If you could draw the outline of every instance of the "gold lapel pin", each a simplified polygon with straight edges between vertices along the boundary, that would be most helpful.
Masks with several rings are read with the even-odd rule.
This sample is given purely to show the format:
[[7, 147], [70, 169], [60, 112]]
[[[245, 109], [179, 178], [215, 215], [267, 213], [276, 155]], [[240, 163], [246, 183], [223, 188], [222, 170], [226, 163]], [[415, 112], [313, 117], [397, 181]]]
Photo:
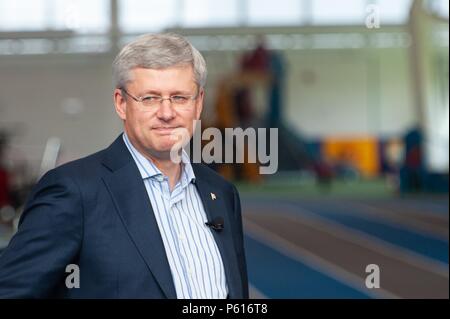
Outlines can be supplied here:
[[211, 197], [212, 200], [216, 200], [217, 197], [216, 196], [214, 193], [210, 193]]

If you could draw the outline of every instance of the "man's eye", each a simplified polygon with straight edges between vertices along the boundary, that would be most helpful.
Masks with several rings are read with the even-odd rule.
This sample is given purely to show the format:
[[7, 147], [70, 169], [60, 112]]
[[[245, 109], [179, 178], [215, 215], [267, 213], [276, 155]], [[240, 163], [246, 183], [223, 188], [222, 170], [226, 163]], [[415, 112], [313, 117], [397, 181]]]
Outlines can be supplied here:
[[189, 99], [187, 97], [183, 96], [172, 96], [172, 100], [176, 102], [185, 102]]
[[145, 102], [154, 102], [160, 100], [160, 97], [156, 96], [146, 96], [142, 98], [142, 101]]

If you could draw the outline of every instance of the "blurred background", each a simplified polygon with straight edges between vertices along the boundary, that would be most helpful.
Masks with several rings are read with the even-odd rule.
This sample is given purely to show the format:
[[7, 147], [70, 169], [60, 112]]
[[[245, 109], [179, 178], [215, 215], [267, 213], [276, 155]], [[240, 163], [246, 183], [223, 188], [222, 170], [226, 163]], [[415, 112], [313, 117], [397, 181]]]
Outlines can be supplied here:
[[[449, 298], [448, 242], [449, 100], [449, 6], [446, 0], [176, 0], [155, 1], [151, 0], [0, 0], [0, 250], [6, 246], [15, 230], [24, 203], [31, 188], [42, 174], [55, 166], [87, 155], [108, 146], [123, 129], [115, 113], [112, 101], [112, 61], [123, 45], [142, 33], [168, 31], [184, 34], [203, 54], [209, 67], [202, 127], [278, 128], [278, 172], [272, 175], [259, 175], [259, 163], [232, 165], [215, 164], [213, 168], [237, 184], [241, 192], [251, 296], [255, 298]], [[368, 288], [366, 284], [370, 264], [378, 265], [381, 288]]]

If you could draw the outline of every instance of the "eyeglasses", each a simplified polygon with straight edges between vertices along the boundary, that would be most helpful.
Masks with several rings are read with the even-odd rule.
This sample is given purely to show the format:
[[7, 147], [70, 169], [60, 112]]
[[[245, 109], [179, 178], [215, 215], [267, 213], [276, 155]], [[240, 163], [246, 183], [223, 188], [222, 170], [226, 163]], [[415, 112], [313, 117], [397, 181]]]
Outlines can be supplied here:
[[197, 99], [199, 92], [195, 95], [173, 95], [167, 98], [163, 98], [162, 96], [156, 95], [147, 95], [140, 97], [136, 97], [132, 95], [123, 88], [120, 88], [120, 90], [137, 102], [141, 103], [147, 107], [155, 107], [161, 105], [164, 100], [169, 100], [172, 105], [185, 106], [189, 105], [191, 101]]

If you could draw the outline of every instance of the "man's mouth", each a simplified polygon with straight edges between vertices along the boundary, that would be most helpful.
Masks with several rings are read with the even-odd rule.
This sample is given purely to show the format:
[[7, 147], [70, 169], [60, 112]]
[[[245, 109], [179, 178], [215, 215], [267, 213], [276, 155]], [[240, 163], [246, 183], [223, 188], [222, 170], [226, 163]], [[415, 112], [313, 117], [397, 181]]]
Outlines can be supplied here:
[[153, 127], [152, 130], [160, 134], [170, 134], [172, 133], [174, 129], [178, 128], [178, 126], [156, 126], [158, 127]]

